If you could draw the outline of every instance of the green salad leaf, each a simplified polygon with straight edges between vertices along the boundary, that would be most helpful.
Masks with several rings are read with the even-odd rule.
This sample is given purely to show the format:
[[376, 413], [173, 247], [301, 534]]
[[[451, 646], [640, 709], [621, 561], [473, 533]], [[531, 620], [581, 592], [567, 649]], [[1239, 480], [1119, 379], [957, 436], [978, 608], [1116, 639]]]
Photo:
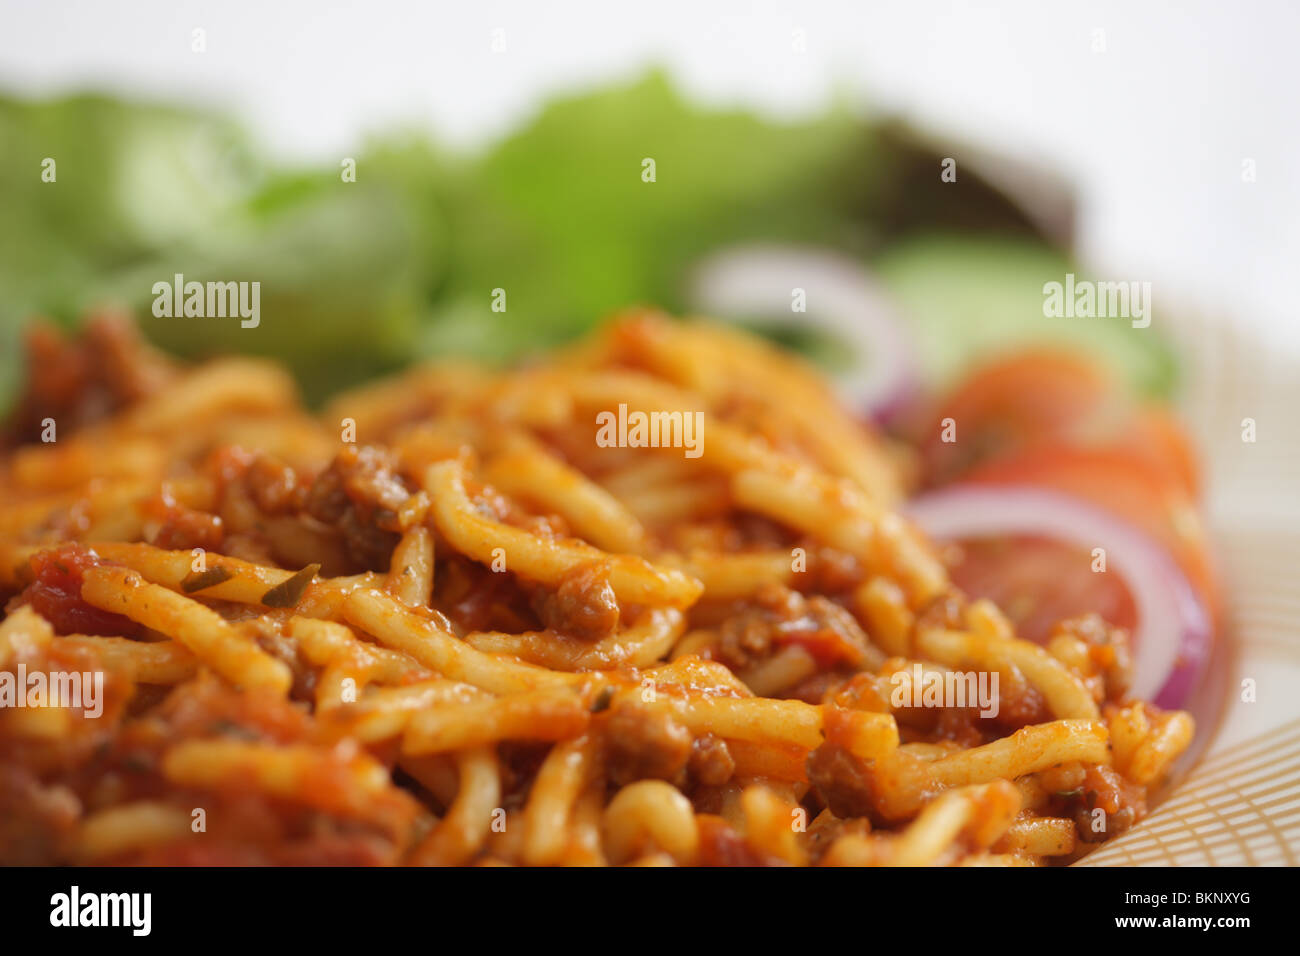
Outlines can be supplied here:
[[[515, 132], [478, 154], [451, 153], [420, 132], [394, 132], [357, 148], [355, 182], [345, 181], [337, 164], [280, 169], [253, 150], [239, 127], [224, 116], [87, 95], [31, 103], [0, 97], [0, 408], [16, 388], [21, 326], [38, 314], [69, 324], [102, 302], [131, 308], [151, 340], [186, 358], [230, 351], [274, 356], [291, 366], [311, 400], [421, 357], [453, 353], [500, 361], [565, 341], [618, 309], [645, 303], [682, 312], [690, 270], [703, 254], [732, 243], [765, 240], [809, 243], [849, 253], [881, 271], [917, 319], [927, 369], [950, 372], [961, 356], [1042, 331], [1027, 315], [1026, 273], [1065, 261], [1011, 200], [967, 170], [955, 185], [939, 183], [940, 152], [893, 122], [868, 120], [841, 103], [810, 119], [780, 122], [738, 109], [704, 108], [685, 99], [659, 71], [628, 84], [556, 99]], [[166, 318], [152, 315], [153, 286], [180, 273], [189, 281], [259, 281], [261, 324], [247, 330], [232, 318]], [[1094, 325], [1078, 339], [1117, 360], [1138, 386], [1160, 392], [1172, 381], [1171, 363], [1153, 332], [1138, 342]], [[952, 228], [966, 231], [955, 247], [916, 237]], [[46, 158], [57, 164], [54, 182], [41, 180]]]
[[1111, 367], [1138, 393], [1154, 397], [1170, 396], [1178, 384], [1178, 362], [1169, 344], [1155, 325], [1136, 329], [1128, 319], [1046, 317], [1043, 311], [1045, 282], [1062, 282], [1067, 273], [1079, 271], [1064, 254], [1038, 243], [1018, 239], [931, 233], [894, 246], [874, 263], [875, 270], [912, 319], [928, 380], [951, 381], [972, 363], [997, 352], [1029, 344], [1053, 345], [1090, 354]]

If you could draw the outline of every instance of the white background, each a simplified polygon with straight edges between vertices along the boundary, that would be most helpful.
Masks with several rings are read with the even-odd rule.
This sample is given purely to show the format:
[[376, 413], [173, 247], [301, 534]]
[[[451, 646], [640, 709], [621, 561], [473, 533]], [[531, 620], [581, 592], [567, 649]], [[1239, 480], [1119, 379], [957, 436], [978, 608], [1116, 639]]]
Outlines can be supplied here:
[[[277, 155], [317, 159], [349, 154], [364, 133], [411, 120], [460, 145], [484, 144], [524, 119], [551, 93], [634, 75], [650, 64], [664, 64], [688, 92], [707, 102], [748, 104], [780, 116], [817, 110], [839, 92], [880, 109], [901, 110], [927, 127], [1053, 165], [1078, 183], [1082, 199], [1080, 250], [1103, 277], [1152, 280], [1159, 296], [1203, 304], [1261, 332], [1270, 348], [1300, 351], [1293, 287], [1300, 269], [1300, 3], [1274, 2], [1095, 3], [1011, 2], [998, 4], [773, 2], [739, 3], [687, 0], [457, 3], [143, 0], [133, 3], [0, 0], [0, 90], [35, 95], [89, 87], [233, 107]], [[207, 52], [191, 52], [191, 30], [206, 30]], [[506, 53], [491, 53], [492, 31], [505, 30]], [[1257, 182], [1242, 182], [1242, 162], [1255, 160]], [[806, 53], [793, 50], [796, 29], [806, 36]], [[1093, 52], [1098, 30], [1104, 31], [1105, 52]]]

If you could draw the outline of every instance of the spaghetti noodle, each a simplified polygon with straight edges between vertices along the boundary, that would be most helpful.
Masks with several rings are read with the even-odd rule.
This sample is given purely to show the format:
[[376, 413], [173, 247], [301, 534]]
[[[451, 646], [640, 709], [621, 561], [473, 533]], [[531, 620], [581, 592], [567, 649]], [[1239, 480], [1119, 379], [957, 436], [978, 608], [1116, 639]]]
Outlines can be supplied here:
[[[319, 417], [308, 416], [277, 365], [243, 358], [178, 369], [102, 322], [88, 334], [117, 343], [111, 368], [69, 363], [83, 346], [37, 334], [32, 380], [0, 469], [0, 589], [10, 596], [0, 632], [0, 671], [105, 673], [101, 717], [76, 707], [0, 709], [0, 856], [5, 863], [286, 864], [1032, 864], [1069, 861], [1133, 823], [1192, 735], [1191, 717], [1126, 698], [1127, 637], [1093, 619], [1062, 622], [1046, 647], [1018, 640], [998, 608], [955, 591], [934, 548], [894, 512], [904, 485], [896, 451], [841, 411], [824, 383], [792, 357], [734, 330], [633, 312], [547, 360], [505, 372], [438, 362], [336, 398]], [[996, 708], [895, 695], [897, 687], [969, 672], [997, 676]], [[634, 413], [659, 417], [656, 443], [633, 441]], [[600, 416], [620, 414], [622, 443], [597, 442]], [[684, 415], [699, 423], [692, 455], [677, 440]], [[52, 424], [56, 440], [33, 440]]]

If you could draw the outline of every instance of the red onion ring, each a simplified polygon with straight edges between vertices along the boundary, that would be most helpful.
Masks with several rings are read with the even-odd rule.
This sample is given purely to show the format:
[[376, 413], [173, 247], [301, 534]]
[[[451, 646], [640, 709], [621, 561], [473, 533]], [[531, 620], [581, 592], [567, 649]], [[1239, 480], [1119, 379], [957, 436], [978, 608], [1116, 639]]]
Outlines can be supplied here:
[[1206, 609], [1185, 575], [1167, 553], [1148, 536], [1106, 512], [1070, 496], [1033, 487], [955, 485], [912, 500], [903, 511], [933, 539], [951, 541], [981, 537], [1032, 535], [1048, 537], [1088, 549], [1105, 548], [1107, 570], [1121, 573], [1136, 606], [1138, 621], [1135, 634], [1134, 695], [1164, 708], [1178, 708], [1195, 686], [1209, 658], [1212, 630]]
[[[851, 258], [828, 250], [775, 245], [746, 245], [728, 249], [708, 257], [695, 271], [691, 300], [705, 313], [721, 316], [752, 317], [760, 323], [779, 320], [804, 323], [829, 332], [853, 350], [853, 371], [836, 377], [839, 392], [850, 408], [863, 410], [880, 424], [898, 415], [918, 395], [915, 350], [904, 318], [883, 287], [872, 279], [865, 265]], [[791, 312], [792, 292], [798, 287], [806, 292], [808, 312]]]

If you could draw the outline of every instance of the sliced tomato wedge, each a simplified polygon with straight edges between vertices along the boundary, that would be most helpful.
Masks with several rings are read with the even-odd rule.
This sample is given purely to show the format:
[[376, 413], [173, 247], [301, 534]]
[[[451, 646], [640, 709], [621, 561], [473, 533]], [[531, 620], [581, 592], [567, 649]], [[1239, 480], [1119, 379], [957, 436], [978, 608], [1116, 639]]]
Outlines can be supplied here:
[[[1115, 387], [1109, 377], [1093, 363], [1059, 351], [1035, 350], [1010, 355], [981, 366], [961, 382], [940, 404], [924, 437], [922, 456], [928, 485], [943, 485], [957, 479], [979, 464], [1015, 453], [1028, 446], [1068, 434], [1110, 399]], [[955, 432], [945, 441], [945, 425], [950, 419]]]
[[1135, 632], [1138, 622], [1134, 601], [1121, 575], [1093, 573], [1093, 554], [1070, 543], [1048, 538], [1018, 536], [966, 539], [953, 545], [950, 572], [953, 582], [968, 595], [992, 599], [1011, 621], [1018, 636], [1044, 644], [1057, 622], [1094, 612], [1111, 624]]
[[1218, 615], [1220, 597], [1206, 533], [1193, 498], [1184, 488], [1169, 480], [1166, 471], [1120, 448], [1083, 448], [1064, 445], [1045, 445], [1031, 448], [1015, 456], [987, 462], [969, 472], [963, 480], [974, 484], [1027, 485], [1058, 490], [1095, 504], [1141, 529], [1165, 548], [1182, 569], [1214, 617]]
[[1126, 430], [1121, 445], [1154, 466], [1163, 468], [1188, 494], [1195, 501], [1199, 501], [1202, 489], [1200, 470], [1194, 448], [1181, 422], [1169, 409], [1158, 406], [1148, 406], [1139, 410]]
[[[926, 429], [921, 451], [926, 484], [931, 487], [948, 484], [983, 466], [1040, 449], [1064, 446], [1122, 450], [1126, 456], [1142, 461], [1169, 483], [1195, 500], [1200, 493], [1200, 477], [1192, 447], [1176, 417], [1163, 406], [1138, 404], [1129, 398], [1108, 371], [1091, 360], [1069, 353], [1038, 349], [996, 359], [973, 372], [942, 401]], [[952, 430], [945, 431], [946, 420], [951, 420]]]

